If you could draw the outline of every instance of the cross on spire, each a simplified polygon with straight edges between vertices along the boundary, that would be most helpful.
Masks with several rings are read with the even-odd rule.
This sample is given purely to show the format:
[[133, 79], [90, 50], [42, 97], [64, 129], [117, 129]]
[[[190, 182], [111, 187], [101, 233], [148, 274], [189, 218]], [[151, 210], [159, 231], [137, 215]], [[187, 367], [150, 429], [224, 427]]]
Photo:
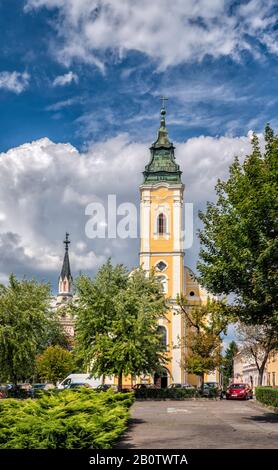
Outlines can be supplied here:
[[68, 250], [68, 246], [70, 243], [69, 237], [69, 233], [66, 232], [66, 238], [63, 243], [65, 244], [65, 248], [67, 252]]
[[164, 96], [161, 96], [160, 99], [162, 103], [162, 109], [165, 109], [165, 101], [169, 101], [167, 100], [169, 99]]

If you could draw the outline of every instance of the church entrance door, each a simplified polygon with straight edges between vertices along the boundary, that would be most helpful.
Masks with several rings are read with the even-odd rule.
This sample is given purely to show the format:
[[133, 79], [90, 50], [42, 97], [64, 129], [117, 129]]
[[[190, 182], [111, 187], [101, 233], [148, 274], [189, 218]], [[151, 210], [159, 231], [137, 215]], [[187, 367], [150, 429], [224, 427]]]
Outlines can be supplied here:
[[155, 373], [154, 376], [154, 385], [158, 388], [167, 388], [168, 384], [168, 373], [167, 369], [164, 368], [161, 374]]

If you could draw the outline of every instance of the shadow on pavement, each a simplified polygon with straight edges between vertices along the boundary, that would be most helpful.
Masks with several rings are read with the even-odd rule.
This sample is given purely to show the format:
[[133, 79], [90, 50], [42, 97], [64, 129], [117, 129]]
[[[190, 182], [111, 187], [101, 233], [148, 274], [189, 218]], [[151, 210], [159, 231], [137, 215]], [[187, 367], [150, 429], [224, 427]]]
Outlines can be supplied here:
[[249, 416], [244, 419], [263, 423], [278, 423], [278, 414], [277, 414], [273, 412], [266, 412], [265, 414], [259, 415]]
[[133, 428], [139, 424], [144, 423], [145, 421], [141, 419], [135, 418], [131, 418], [128, 423], [128, 428], [120, 439], [115, 446], [112, 447], [115, 449], [131, 449], [137, 447], [131, 443], [132, 439], [132, 434]]

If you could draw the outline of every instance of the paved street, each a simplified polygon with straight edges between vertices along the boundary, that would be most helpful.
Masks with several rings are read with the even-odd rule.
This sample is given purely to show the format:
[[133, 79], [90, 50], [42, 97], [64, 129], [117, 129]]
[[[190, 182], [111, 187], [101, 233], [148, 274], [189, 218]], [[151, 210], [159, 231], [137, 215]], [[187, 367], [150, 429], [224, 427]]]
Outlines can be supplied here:
[[158, 448], [162, 449], [173, 448], [236, 448], [278, 448], [278, 415], [267, 410], [252, 401], [223, 401], [158, 401], [136, 402], [132, 408], [132, 419], [129, 429], [117, 446], [117, 448]]

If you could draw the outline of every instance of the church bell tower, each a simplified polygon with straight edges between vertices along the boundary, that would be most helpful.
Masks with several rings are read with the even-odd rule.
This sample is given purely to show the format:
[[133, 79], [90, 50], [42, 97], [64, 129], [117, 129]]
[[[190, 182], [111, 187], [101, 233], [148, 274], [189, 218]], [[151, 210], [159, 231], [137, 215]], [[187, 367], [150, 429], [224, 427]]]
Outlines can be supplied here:
[[182, 344], [184, 336], [184, 323], [176, 305], [176, 296], [183, 291], [184, 281], [184, 255], [182, 237], [182, 216], [184, 185], [181, 180], [181, 170], [175, 159], [175, 149], [173, 144], [169, 139], [165, 119], [166, 115], [165, 98], [162, 98], [162, 107], [160, 113], [160, 125], [157, 138], [150, 148], [150, 161], [145, 167], [143, 183], [140, 187], [140, 236], [141, 240], [140, 253], [140, 263], [146, 271], [154, 268], [162, 283], [163, 289], [169, 303], [169, 311], [166, 320], [161, 319], [160, 326], [166, 339], [168, 352], [170, 360], [165, 371], [164, 378], [168, 384], [172, 382], [179, 383], [184, 383], [184, 369], [183, 365], [184, 357]]

